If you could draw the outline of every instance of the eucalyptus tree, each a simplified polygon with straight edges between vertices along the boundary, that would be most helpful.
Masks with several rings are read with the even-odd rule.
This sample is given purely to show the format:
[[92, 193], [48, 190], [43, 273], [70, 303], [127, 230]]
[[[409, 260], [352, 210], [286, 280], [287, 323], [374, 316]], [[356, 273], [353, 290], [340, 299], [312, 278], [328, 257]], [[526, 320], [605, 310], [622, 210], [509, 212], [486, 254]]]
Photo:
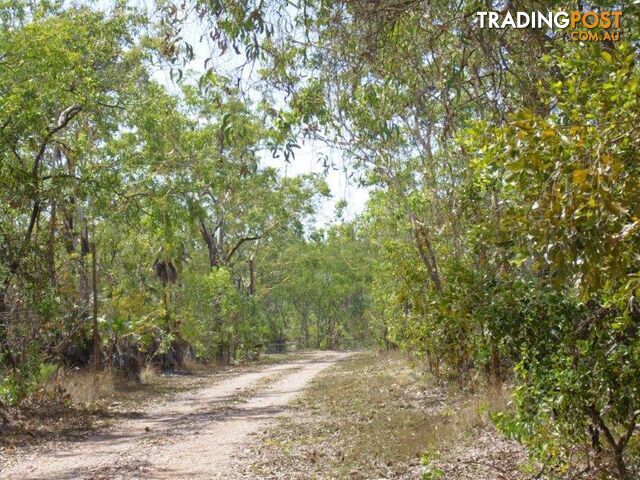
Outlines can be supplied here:
[[271, 332], [276, 334], [271, 341], [287, 339], [294, 341], [302, 348], [345, 348], [369, 345], [371, 335], [368, 316], [370, 275], [369, 239], [363, 236], [357, 223], [346, 223], [342, 225], [334, 225], [326, 229], [314, 229], [307, 238], [299, 235], [287, 237], [268, 246], [261, 260], [263, 265], [258, 279], [267, 291], [264, 295], [265, 309], [272, 323]]
[[[27, 361], [28, 343], [41, 342], [49, 348], [64, 349], [70, 345], [58, 333], [85, 329], [77, 323], [78, 316], [86, 320], [90, 306], [89, 256], [91, 240], [89, 236], [96, 215], [89, 193], [103, 189], [102, 167], [97, 160], [101, 146], [118, 130], [118, 117], [139, 81], [145, 77], [142, 71], [141, 53], [134, 45], [133, 35], [141, 19], [120, 8], [106, 15], [86, 8], [62, 9], [45, 5], [27, 8], [24, 4], [13, 9], [19, 13], [4, 19], [4, 27], [0, 33], [2, 112], [0, 116], [0, 178], [3, 186], [0, 215], [2, 229], [0, 309], [5, 317], [0, 332], [0, 348], [4, 359], [17, 375], [19, 363]], [[56, 315], [63, 300], [69, 300], [72, 320], [60, 329], [41, 329], [40, 320], [65, 319], [64, 314]], [[78, 294], [65, 296], [60, 293], [70, 289]]]

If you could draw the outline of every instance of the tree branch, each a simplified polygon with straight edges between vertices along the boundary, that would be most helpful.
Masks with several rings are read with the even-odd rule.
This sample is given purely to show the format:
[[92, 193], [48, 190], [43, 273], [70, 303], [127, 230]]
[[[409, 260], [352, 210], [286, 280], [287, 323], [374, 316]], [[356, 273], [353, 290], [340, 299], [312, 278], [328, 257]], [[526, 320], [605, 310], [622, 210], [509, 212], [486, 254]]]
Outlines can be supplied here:
[[82, 109], [81, 105], [74, 104], [66, 109], [60, 114], [56, 123], [56, 126], [50, 129], [45, 136], [41, 144], [38, 152], [34, 160], [34, 164], [32, 168], [32, 176], [36, 177], [39, 167], [47, 147], [51, 139], [56, 133], [65, 128], [68, 124]]
[[238, 242], [232, 249], [227, 257], [227, 261], [231, 260], [232, 257], [238, 249], [242, 244], [248, 241], [253, 241], [258, 240], [262, 238], [262, 235], [258, 236], [250, 237], [245, 237], [239, 240]]
[[40, 211], [41, 200], [37, 197], [38, 181], [38, 174], [39, 166], [45, 153], [47, 146], [54, 135], [61, 130], [65, 128], [68, 124], [81, 110], [81, 106], [74, 104], [61, 112], [55, 126], [48, 131], [43, 140], [34, 161], [31, 173], [34, 185], [36, 198], [34, 200], [30, 221], [21, 246], [18, 258], [22, 258], [26, 252], [26, 249], [29, 243], [39, 215]]

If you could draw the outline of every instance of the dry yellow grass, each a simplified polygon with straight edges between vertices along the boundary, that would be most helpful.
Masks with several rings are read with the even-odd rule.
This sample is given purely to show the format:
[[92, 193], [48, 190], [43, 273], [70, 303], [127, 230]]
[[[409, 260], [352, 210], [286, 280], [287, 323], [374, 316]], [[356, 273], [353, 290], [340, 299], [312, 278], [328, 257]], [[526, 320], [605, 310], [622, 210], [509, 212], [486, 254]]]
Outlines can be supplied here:
[[112, 396], [116, 390], [116, 385], [113, 375], [108, 371], [93, 372], [89, 370], [72, 370], [61, 375], [58, 380], [61, 388], [68, 395], [73, 404], [87, 404], [106, 399]]
[[150, 364], [146, 364], [142, 369], [140, 373], [140, 380], [143, 385], [151, 385], [158, 382], [158, 372], [157, 368]]
[[451, 447], [473, 446], [477, 439], [491, 429], [488, 418], [490, 412], [506, 408], [507, 396], [504, 389], [479, 387], [471, 391], [439, 384], [429, 375], [413, 367], [401, 353], [380, 354], [365, 352], [339, 364], [318, 377], [304, 395], [295, 402], [293, 414], [283, 418], [280, 424], [268, 431], [246, 460], [248, 464], [243, 478], [276, 478], [279, 474], [291, 479], [318, 479], [341, 478], [359, 479], [382, 478], [408, 479], [421, 478], [423, 470], [420, 461], [427, 450], [434, 459]]

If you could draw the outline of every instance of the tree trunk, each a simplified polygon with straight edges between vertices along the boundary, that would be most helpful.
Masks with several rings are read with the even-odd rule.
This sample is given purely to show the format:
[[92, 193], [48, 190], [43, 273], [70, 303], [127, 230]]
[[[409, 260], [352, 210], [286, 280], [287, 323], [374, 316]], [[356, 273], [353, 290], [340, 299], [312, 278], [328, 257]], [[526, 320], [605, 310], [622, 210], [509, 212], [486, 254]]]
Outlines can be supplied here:
[[91, 246], [90, 246], [88, 229], [84, 215], [80, 209], [79, 212], [82, 226], [80, 232], [80, 245], [79, 268], [80, 282], [79, 286], [83, 318], [87, 314], [89, 309], [91, 292], [88, 269], [87, 260], [88, 255], [91, 253]]
[[624, 452], [629, 441], [635, 430], [637, 418], [633, 413], [626, 434], [617, 441], [614, 437], [615, 431], [609, 428], [606, 424], [601, 414], [595, 406], [592, 405], [587, 407], [587, 411], [593, 422], [602, 432], [613, 453], [613, 457], [619, 480], [630, 480], [630, 476], [624, 458]]
[[2, 284], [0, 292], [0, 360], [8, 365], [15, 371], [17, 367], [16, 363], [11, 350], [8, 344], [8, 338], [6, 325], [9, 308], [7, 304], [7, 298], [10, 282], [10, 278], [5, 278]]
[[301, 321], [301, 333], [302, 343], [305, 348], [309, 348], [309, 334], [308, 317], [308, 313], [305, 311], [303, 311]]
[[210, 232], [204, 220], [200, 220], [200, 230], [207, 247], [209, 259], [209, 263], [211, 268], [215, 268], [219, 265], [219, 261], [218, 250], [216, 243], [215, 230]]
[[500, 360], [498, 349], [495, 343], [495, 339], [492, 338], [491, 353], [491, 361], [492, 379], [496, 385], [500, 385], [502, 381], [501, 369]]
[[411, 213], [410, 218], [414, 237], [420, 258], [427, 269], [435, 289], [438, 291], [442, 291], [442, 284], [439, 273], [435, 253], [427, 232], [426, 227], [417, 220], [415, 214]]
[[47, 261], [49, 270], [50, 284], [51, 288], [55, 290], [58, 284], [56, 268], [55, 261], [56, 263], [55, 246], [56, 225], [57, 219], [57, 205], [54, 199], [51, 204], [51, 214], [49, 225], [49, 235], [47, 249]]
[[169, 333], [173, 331], [172, 325], [172, 321], [169, 306], [168, 289], [166, 284], [163, 284], [163, 304], [165, 316], [165, 324], [166, 328]]
[[320, 319], [316, 314], [316, 348], [320, 350], [321, 343], [321, 339], [320, 341], [321, 335], [321, 323]]
[[92, 257], [92, 283], [93, 305], [93, 368], [96, 370], [100, 369], [101, 365], [101, 359], [100, 336], [98, 326], [98, 283], [97, 260], [95, 229], [94, 227], [93, 237], [91, 245]]
[[329, 350], [333, 350], [335, 347], [335, 340], [334, 336], [335, 334], [334, 330], [335, 330], [334, 320], [330, 319], [328, 323], [328, 329], [327, 334], [328, 342], [327, 346]]
[[388, 327], [388, 326], [385, 320], [383, 323], [383, 336], [385, 345], [385, 349], [387, 353], [390, 351], [390, 347], [388, 335], [389, 334]]
[[248, 294], [252, 296], [255, 292], [255, 272], [253, 258], [252, 258], [248, 260], [249, 274], [249, 281]]

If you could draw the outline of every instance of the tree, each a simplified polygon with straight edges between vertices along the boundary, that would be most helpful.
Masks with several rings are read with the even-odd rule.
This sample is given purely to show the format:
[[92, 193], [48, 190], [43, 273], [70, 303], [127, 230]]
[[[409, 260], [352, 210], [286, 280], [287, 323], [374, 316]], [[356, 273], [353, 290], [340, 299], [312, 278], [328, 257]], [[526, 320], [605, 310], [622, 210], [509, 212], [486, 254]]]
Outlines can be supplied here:
[[[0, 147], [0, 180], [3, 184], [0, 217], [2, 227], [0, 311], [4, 318], [0, 332], [0, 351], [4, 360], [11, 366], [14, 375], [22, 375], [19, 365], [29, 361], [26, 357], [31, 348], [25, 344], [23, 326], [36, 334], [26, 341], [52, 345], [62, 340], [62, 348], [67, 343], [52, 330], [42, 332], [37, 323], [50, 321], [58, 316], [59, 292], [76, 281], [61, 278], [58, 265], [65, 259], [73, 260], [78, 276], [77, 290], [79, 310], [74, 315], [70, 335], [78, 329], [77, 318], [88, 316], [91, 303], [88, 260], [91, 205], [86, 190], [101, 185], [100, 172], [93, 161], [97, 148], [116, 132], [117, 124], [114, 119], [131, 93], [132, 83], [140, 78], [140, 53], [131, 46], [138, 19], [122, 10], [108, 15], [81, 8], [62, 12], [54, 8], [36, 7], [32, 10], [17, 5], [13, 17], [4, 18], [5, 26], [0, 35], [2, 54], [0, 89], [2, 96]], [[31, 325], [19, 324], [23, 318], [30, 318]]]

